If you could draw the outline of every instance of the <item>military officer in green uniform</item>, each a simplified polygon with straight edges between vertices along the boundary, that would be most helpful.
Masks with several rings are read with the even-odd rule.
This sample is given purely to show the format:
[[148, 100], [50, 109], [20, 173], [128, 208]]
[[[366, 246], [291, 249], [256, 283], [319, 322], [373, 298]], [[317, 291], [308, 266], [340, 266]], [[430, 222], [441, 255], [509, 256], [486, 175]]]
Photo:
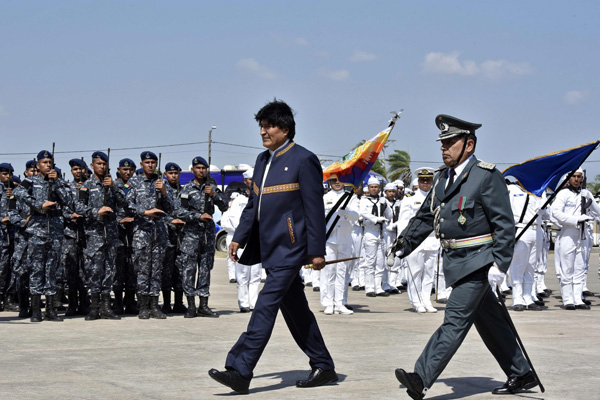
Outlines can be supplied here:
[[454, 289], [448, 299], [443, 323], [432, 336], [415, 365], [414, 374], [398, 368], [395, 372], [397, 379], [403, 384], [413, 399], [422, 399], [444, 369], [474, 324], [483, 341], [509, 379], [504, 385], [493, 390], [493, 394], [510, 394], [537, 386], [538, 382], [517, 343], [514, 335], [491, 288], [490, 283], [499, 283], [503, 280], [512, 259], [515, 236], [515, 228], [508, 193], [502, 174], [491, 164], [478, 160], [474, 155], [477, 139], [474, 132], [482, 125], [465, 121], [446, 115], [437, 115], [435, 122], [441, 132], [438, 139], [441, 143], [442, 156], [445, 167], [440, 169], [434, 179], [433, 188], [412, 222], [402, 232], [396, 244], [397, 256], [406, 257], [434, 230], [443, 247], [443, 265], [446, 283]]

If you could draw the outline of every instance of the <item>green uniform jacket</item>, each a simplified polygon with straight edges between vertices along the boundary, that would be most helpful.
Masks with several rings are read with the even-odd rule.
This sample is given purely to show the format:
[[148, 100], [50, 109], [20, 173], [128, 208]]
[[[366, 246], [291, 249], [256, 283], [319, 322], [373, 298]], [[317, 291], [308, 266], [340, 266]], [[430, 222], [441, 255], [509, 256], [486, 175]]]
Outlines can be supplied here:
[[[404, 240], [404, 257], [410, 254], [433, 230], [434, 215], [431, 211], [431, 202], [433, 197], [434, 212], [439, 205], [440, 239], [461, 239], [493, 233], [493, 242], [477, 246], [443, 251], [443, 265], [446, 282], [449, 287], [471, 273], [494, 262], [500, 270], [506, 273], [512, 260], [515, 236], [515, 226], [507, 188], [502, 174], [491, 164], [479, 161], [473, 156], [460, 175], [456, 177], [452, 187], [445, 193], [447, 179], [447, 168], [438, 171], [434, 179], [433, 193], [426, 200], [416, 215], [414, 223], [409, 225], [400, 235]], [[463, 225], [459, 223], [461, 198], [463, 203], [462, 214], [466, 219]]]

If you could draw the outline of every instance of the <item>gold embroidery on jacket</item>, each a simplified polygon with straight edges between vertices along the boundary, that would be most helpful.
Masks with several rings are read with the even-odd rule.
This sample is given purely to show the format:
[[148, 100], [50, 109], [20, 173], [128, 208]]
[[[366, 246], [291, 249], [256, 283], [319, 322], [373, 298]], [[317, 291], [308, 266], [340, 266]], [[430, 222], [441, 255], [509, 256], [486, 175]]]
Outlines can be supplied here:
[[288, 146], [279, 152], [276, 156], [277, 157], [278, 157], [284, 154], [294, 146], [296, 144], [293, 142], [291, 142]]
[[289, 218], [288, 216], [287, 221], [288, 229], [292, 245], [293, 244], [295, 243], [295, 239], [292, 224], [290, 216]]
[[300, 186], [299, 183], [287, 183], [289, 184], [284, 184], [265, 187], [263, 188], [262, 193], [264, 195], [274, 193], [286, 192], [300, 190]]
[[256, 196], [260, 195], [259, 194], [259, 189], [256, 183], [253, 183], [253, 190]]

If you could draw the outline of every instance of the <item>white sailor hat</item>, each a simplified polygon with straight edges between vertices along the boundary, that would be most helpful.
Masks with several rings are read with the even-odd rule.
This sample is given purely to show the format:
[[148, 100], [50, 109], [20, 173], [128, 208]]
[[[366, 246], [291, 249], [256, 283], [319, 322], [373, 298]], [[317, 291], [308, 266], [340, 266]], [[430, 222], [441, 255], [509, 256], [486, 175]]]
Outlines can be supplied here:
[[397, 188], [395, 184], [393, 183], [389, 183], [384, 186], [384, 191], [392, 190], [396, 190]]
[[253, 175], [254, 170], [255, 169], [251, 168], [247, 170], [243, 173], [243, 178], [246, 179], [251, 179]]
[[400, 187], [404, 188], [405, 186], [404, 182], [401, 180], [397, 180], [393, 182], [395, 183], [394, 184], [398, 187]]
[[367, 185], [380, 185], [380, 182], [376, 177], [372, 176], [368, 178]]
[[415, 186], [418, 186], [418, 178], [416, 178], [412, 180], [411, 183], [411, 188]]

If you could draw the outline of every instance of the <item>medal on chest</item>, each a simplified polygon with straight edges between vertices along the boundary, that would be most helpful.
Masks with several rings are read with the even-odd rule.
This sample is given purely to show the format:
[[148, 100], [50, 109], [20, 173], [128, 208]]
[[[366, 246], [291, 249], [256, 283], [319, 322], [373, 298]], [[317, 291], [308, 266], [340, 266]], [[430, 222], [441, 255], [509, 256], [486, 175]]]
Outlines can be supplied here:
[[460, 225], [464, 225], [466, 222], [467, 221], [463, 214], [464, 209], [466, 201], [466, 197], [461, 196], [459, 199], [458, 207], [460, 214], [458, 221]]

